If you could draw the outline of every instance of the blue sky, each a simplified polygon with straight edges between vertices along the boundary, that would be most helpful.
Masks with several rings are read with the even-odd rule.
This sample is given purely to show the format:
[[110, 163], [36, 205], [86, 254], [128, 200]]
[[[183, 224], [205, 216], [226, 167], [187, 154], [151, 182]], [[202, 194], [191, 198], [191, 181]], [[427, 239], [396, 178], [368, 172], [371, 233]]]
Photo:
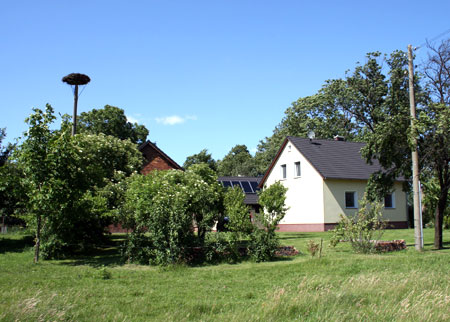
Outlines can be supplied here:
[[[72, 113], [73, 99], [70, 87], [60, 81], [63, 76], [75, 72], [88, 74], [92, 81], [84, 90], [79, 101], [79, 113], [110, 104], [124, 109], [129, 119], [146, 125], [150, 132], [149, 138], [181, 165], [188, 156], [205, 148], [218, 160], [237, 144], [246, 144], [252, 152], [262, 138], [270, 135], [283, 116], [284, 111], [296, 99], [316, 93], [327, 79], [343, 77], [346, 70], [354, 68], [356, 61], [364, 62], [366, 52], [377, 51], [389, 53], [396, 49], [406, 50], [408, 43], [417, 46], [450, 28], [450, 1], [262, 1], [151, 1], [83, 1], [20, 1], [2, 1], [0, 12], [0, 128], [7, 127], [7, 141], [12, 141], [27, 129], [24, 120], [30, 113], [32, 107], [44, 108], [49, 102], [59, 114]], [[426, 50], [417, 51], [418, 63], [425, 58]]]

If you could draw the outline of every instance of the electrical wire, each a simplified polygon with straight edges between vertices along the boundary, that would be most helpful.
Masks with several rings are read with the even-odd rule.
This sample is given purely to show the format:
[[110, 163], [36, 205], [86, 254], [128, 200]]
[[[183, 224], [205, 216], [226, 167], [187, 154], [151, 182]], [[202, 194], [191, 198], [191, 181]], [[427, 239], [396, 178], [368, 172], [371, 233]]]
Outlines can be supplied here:
[[428, 40], [424, 43], [416, 47], [415, 46], [415, 50], [417, 50], [421, 48], [429, 43], [434, 41], [440, 38], [448, 33], [450, 33], [450, 29], [447, 29], [447, 30], [443, 32], [429, 40], [427, 39]]

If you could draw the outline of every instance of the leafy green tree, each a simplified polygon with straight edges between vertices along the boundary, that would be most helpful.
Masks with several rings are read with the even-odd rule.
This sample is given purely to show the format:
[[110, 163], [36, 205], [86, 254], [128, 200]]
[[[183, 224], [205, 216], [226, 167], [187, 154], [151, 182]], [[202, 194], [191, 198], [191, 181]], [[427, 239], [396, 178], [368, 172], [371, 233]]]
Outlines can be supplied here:
[[7, 146], [3, 146], [2, 143], [3, 140], [6, 136], [6, 132], [5, 128], [0, 128], [0, 167], [4, 165], [8, 159], [15, 145], [9, 144]]
[[216, 173], [206, 164], [202, 164], [195, 164], [189, 167], [185, 174], [185, 183], [190, 193], [189, 205], [187, 211], [194, 219], [194, 223], [197, 233], [198, 245], [203, 246], [205, 241], [205, 236], [207, 232], [211, 230], [214, 225], [217, 221], [222, 208], [221, 201], [222, 201], [223, 187], [219, 184]]
[[186, 160], [183, 165], [184, 168], [187, 169], [191, 166], [195, 164], [199, 164], [204, 163], [208, 165], [213, 171], [217, 171], [217, 164], [215, 160], [213, 159], [211, 154], [207, 152], [207, 149], [203, 149], [203, 150], [196, 154], [187, 157]]
[[[127, 243], [125, 255], [130, 260], [165, 265], [189, 260], [190, 249], [195, 246], [204, 246], [206, 232], [211, 230], [218, 217], [218, 209], [221, 198], [222, 188], [218, 183], [216, 174], [205, 164], [192, 165], [186, 172], [176, 170], [162, 171], [153, 171], [146, 176], [136, 175], [131, 178], [126, 195], [126, 207], [130, 218], [127, 222], [134, 222], [133, 230]], [[193, 233], [197, 229], [197, 238]]]
[[439, 249], [443, 248], [442, 234], [445, 212], [448, 211], [448, 202], [450, 187], [450, 38], [440, 43], [439, 47], [428, 46], [430, 53], [427, 61], [423, 69], [427, 89], [430, 95], [431, 101], [419, 115], [419, 126], [421, 134], [420, 146], [421, 162], [424, 168], [431, 174], [428, 178], [429, 181], [438, 182], [439, 189], [434, 193], [436, 204], [430, 208], [436, 209], [434, 221], [435, 231], [434, 248]]
[[50, 150], [55, 141], [49, 126], [55, 118], [52, 107], [48, 104], [45, 112], [38, 109], [33, 109], [33, 113], [26, 120], [29, 126], [29, 128], [25, 135], [26, 139], [21, 146], [18, 158], [25, 176], [25, 185], [27, 189], [28, 205], [28, 211], [34, 216], [36, 227], [35, 249], [34, 262], [38, 263], [40, 252], [41, 236], [42, 220], [54, 213], [57, 200], [53, 200], [51, 181], [56, 165], [51, 156]]
[[104, 209], [104, 200], [96, 192], [106, 185], [108, 180], [114, 177], [115, 172], [123, 172], [129, 175], [140, 168], [142, 156], [133, 143], [129, 141], [103, 135], [93, 135], [79, 134], [75, 136], [70, 136], [70, 128], [66, 121], [61, 130], [50, 130], [50, 126], [55, 118], [52, 107], [48, 104], [45, 112], [35, 108], [27, 121], [29, 128], [25, 135], [25, 140], [18, 149], [16, 156], [17, 164], [23, 172], [23, 183], [27, 196], [27, 208], [33, 216], [33, 221], [28, 223], [34, 225], [36, 232], [35, 261], [39, 261], [39, 253], [42, 245], [42, 252], [45, 258], [61, 257], [75, 250], [82, 250], [101, 241], [105, 226], [109, 221], [98, 208]]
[[250, 234], [253, 230], [253, 225], [251, 221], [250, 214], [250, 210], [244, 202], [245, 196], [244, 192], [239, 188], [228, 188], [224, 196], [224, 211], [229, 220], [227, 224], [226, 223], [226, 228], [233, 232], [237, 233]]
[[331, 246], [336, 246], [341, 241], [349, 241], [354, 251], [358, 253], [370, 253], [375, 251], [376, 246], [376, 242], [380, 240], [387, 223], [382, 220], [382, 212], [383, 204], [380, 202], [370, 202], [365, 194], [359, 203], [360, 206], [354, 217], [348, 217], [344, 215], [341, 215], [341, 219], [336, 228], [334, 229], [331, 241]]
[[217, 167], [219, 176], [253, 176], [257, 175], [256, 169], [252, 155], [250, 154], [246, 145], [237, 145], [231, 149], [231, 150], [223, 159], [218, 161]]
[[292, 136], [307, 137], [309, 132], [313, 131], [316, 138], [327, 139], [331, 139], [337, 135], [343, 136], [348, 140], [361, 140], [361, 127], [353, 122], [354, 120], [352, 114], [342, 108], [347, 97], [334, 94], [343, 86], [341, 82], [333, 81], [329, 81], [317, 94], [303, 98], [300, 98], [296, 101], [285, 111], [285, 115], [281, 121], [274, 129], [272, 136], [266, 138], [259, 143], [257, 152], [254, 157], [258, 174], [263, 174], [267, 169], [274, 158], [286, 136]]
[[110, 135], [118, 138], [122, 140], [128, 139], [134, 143], [141, 144], [145, 142], [149, 132], [145, 126], [129, 122], [126, 117], [123, 109], [109, 105], [105, 105], [104, 109], [94, 109], [88, 112], [82, 112], [78, 119], [78, 123], [79, 133], [96, 134], [102, 133], [106, 135]]
[[265, 187], [259, 194], [259, 203], [261, 206], [261, 212], [256, 215], [256, 224], [258, 228], [253, 231], [249, 248], [251, 256], [257, 261], [264, 261], [273, 259], [279, 244], [276, 234], [276, 230], [278, 229], [278, 225], [284, 217], [288, 209], [285, 204], [287, 188], [283, 186], [280, 182], [277, 182], [268, 187]]

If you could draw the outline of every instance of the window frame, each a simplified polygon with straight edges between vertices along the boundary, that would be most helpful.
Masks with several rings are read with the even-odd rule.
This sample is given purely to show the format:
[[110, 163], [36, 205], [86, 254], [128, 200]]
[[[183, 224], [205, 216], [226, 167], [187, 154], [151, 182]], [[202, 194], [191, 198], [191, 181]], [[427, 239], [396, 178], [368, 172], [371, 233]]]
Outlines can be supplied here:
[[282, 180], [288, 179], [287, 178], [287, 165], [285, 164], [281, 164], [280, 167], [281, 176]]
[[294, 161], [294, 168], [295, 174], [295, 178], [297, 178], [301, 177], [301, 163], [300, 161], [296, 161], [295, 163]]
[[[345, 208], [348, 209], [358, 209], [358, 196], [356, 191], [345, 191], [344, 196], [344, 200]], [[347, 203], [347, 195], [348, 193], [352, 193], [353, 195], [353, 206], [348, 206]]]
[[[393, 193], [388, 193], [388, 194], [384, 196], [384, 208], [387, 209], [394, 209], [396, 208], [395, 199], [395, 192], [391, 192]], [[390, 207], [386, 207], [386, 198], [387, 196], [391, 196], [391, 205]]]

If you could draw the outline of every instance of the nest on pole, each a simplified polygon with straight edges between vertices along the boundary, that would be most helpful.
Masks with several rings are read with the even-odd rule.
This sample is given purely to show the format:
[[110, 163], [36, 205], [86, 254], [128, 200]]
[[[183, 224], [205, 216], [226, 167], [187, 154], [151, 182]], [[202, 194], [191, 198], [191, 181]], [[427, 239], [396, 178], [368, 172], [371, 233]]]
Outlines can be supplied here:
[[86, 75], [78, 73], [72, 73], [68, 75], [63, 77], [62, 80], [64, 82], [70, 85], [85, 85], [89, 83], [90, 82], [90, 78]]

